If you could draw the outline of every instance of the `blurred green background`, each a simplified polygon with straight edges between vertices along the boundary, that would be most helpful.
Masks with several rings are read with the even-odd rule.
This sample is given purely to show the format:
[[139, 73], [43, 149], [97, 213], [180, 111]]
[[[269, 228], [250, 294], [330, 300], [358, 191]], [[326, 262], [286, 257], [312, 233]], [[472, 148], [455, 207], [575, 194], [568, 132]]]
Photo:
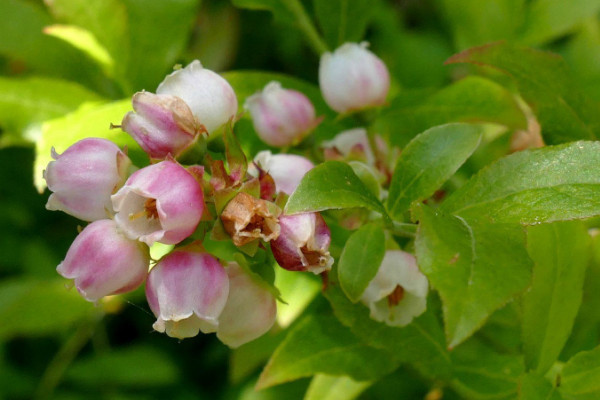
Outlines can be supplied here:
[[[143, 290], [92, 305], [80, 298], [74, 290], [65, 290], [66, 281], [54, 272], [77, 232], [78, 221], [64, 214], [45, 210], [48, 191], [40, 195], [34, 186], [35, 145], [41, 143], [47, 121], [63, 117], [87, 102], [106, 102], [125, 99], [141, 89], [152, 91], [175, 64], [200, 59], [205, 67], [219, 71], [252, 69], [286, 73], [316, 85], [319, 58], [301, 28], [277, 9], [288, 1], [236, 0], [232, 1], [156, 0], [0, 0], [0, 256], [0, 399], [54, 398], [59, 399], [192, 399], [199, 398], [288, 399], [303, 398], [309, 381], [302, 380], [255, 393], [252, 388], [260, 368], [286, 331], [282, 329], [233, 352], [209, 335], [178, 341], [151, 331], [154, 318], [144, 300]], [[348, 1], [344, 3], [366, 16], [364, 26], [351, 26], [341, 37], [314, 11], [330, 0], [302, 1], [309, 18], [332, 50], [346, 40], [368, 40], [372, 48], [389, 66], [393, 80], [392, 93], [430, 93], [468, 74], [469, 66], [443, 66], [449, 56], [467, 48], [502, 39], [560, 53], [569, 64], [575, 84], [593, 98], [600, 101], [600, 0], [448, 0]], [[429, 389], [412, 371], [402, 370], [368, 389], [361, 398], [423, 398]], [[318, 295], [309, 306], [318, 309], [329, 305]], [[316, 292], [314, 280], [306, 283], [309, 301]]]

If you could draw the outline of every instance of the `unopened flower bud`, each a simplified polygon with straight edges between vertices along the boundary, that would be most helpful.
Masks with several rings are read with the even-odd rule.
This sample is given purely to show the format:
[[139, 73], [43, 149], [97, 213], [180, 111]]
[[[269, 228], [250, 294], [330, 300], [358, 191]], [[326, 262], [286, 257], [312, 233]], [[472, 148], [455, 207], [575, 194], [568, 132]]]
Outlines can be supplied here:
[[271, 242], [271, 249], [278, 264], [285, 269], [295, 271], [308, 271], [318, 274], [330, 270], [333, 263], [333, 259], [328, 252], [331, 236], [330, 231], [320, 213], [302, 213], [294, 215], [284, 215], [279, 217], [280, 229], [280, 234], [278, 238]]
[[259, 168], [270, 175], [273, 179], [275, 183], [277, 192], [282, 192], [289, 195], [293, 193], [306, 173], [314, 167], [313, 163], [305, 157], [291, 154], [279, 154], [273, 155], [270, 151], [266, 150], [258, 153], [254, 159]]
[[90, 301], [95, 301], [105, 296], [131, 291], [141, 285], [146, 277], [149, 264], [149, 257], [148, 248], [139, 242], [128, 239], [121, 233], [113, 220], [105, 219], [92, 222], [78, 235], [70, 247], [64, 260], [58, 265], [57, 270], [59, 274], [66, 278], [74, 280], [74, 285], [84, 298]]
[[261, 336], [273, 326], [276, 318], [276, 303], [274, 295], [265, 287], [258, 282], [245, 271], [237, 263], [229, 263], [225, 269], [229, 278], [229, 295], [226, 305], [219, 318], [219, 324], [217, 330], [217, 337], [230, 347], [236, 348]]
[[314, 107], [308, 98], [300, 92], [294, 90], [282, 88], [280, 83], [273, 81], [268, 84], [262, 92], [252, 95], [246, 100], [245, 107], [251, 114], [254, 127], [259, 137], [266, 143], [272, 146], [279, 147], [294, 145], [299, 142], [321, 122], [316, 118]]
[[132, 239], [137, 239], [151, 245], [155, 242], [160, 242], [166, 244], [176, 244], [191, 235], [197, 227], [204, 209], [204, 204], [202, 188], [192, 174], [175, 162], [167, 160], [141, 169], [132, 174], [121, 189], [112, 196], [113, 207], [116, 213], [115, 220], [124, 233]]
[[131, 135], [142, 148], [151, 158], [156, 160], [166, 158], [169, 154], [176, 157], [194, 143], [203, 128], [194, 116], [186, 103], [178, 97], [169, 95], [158, 95], [144, 91], [134, 94], [132, 102], [135, 112], [128, 112], [122, 122], [122, 129]]
[[375, 277], [369, 284], [362, 296], [361, 301], [370, 308], [370, 316], [375, 320], [386, 323], [391, 326], [406, 326], [416, 317], [422, 314], [426, 309], [426, 301], [428, 289], [428, 281], [418, 268], [415, 257], [411, 254], [398, 250], [388, 250]]
[[86, 138], [70, 146], [66, 151], [59, 155], [52, 148], [52, 157], [56, 160], [50, 162], [43, 174], [49, 188], [52, 192], [45, 207], [50, 210], [60, 210], [85, 221], [92, 221], [106, 218], [113, 212], [110, 197], [125, 181], [131, 162], [127, 156], [113, 143], [105, 139], [97, 138]]
[[240, 192], [227, 204], [220, 217], [226, 232], [231, 236], [233, 243], [237, 246], [242, 246], [257, 239], [261, 239], [268, 242], [278, 237], [280, 232], [276, 207], [274, 204], [261, 199], [257, 199], [246, 193]]
[[205, 127], [209, 134], [215, 131], [236, 115], [238, 108], [238, 103], [234, 90], [226, 80], [216, 73], [202, 67], [200, 61], [195, 60], [186, 67], [175, 71], [166, 77], [158, 87], [156, 93], [160, 95], [172, 95], [181, 98], [189, 107], [196, 119]]
[[[366, 129], [362, 128], [349, 129], [338, 134], [330, 141], [323, 142], [322, 146], [326, 151], [326, 158], [337, 158], [362, 161], [372, 165], [375, 163], [375, 157], [370, 144], [369, 141]], [[327, 157], [327, 150], [329, 150], [340, 157]]]
[[170, 336], [181, 339], [195, 336], [201, 331], [205, 333], [215, 332], [219, 323], [218, 319], [226, 303], [229, 290], [228, 277], [223, 267], [214, 257], [206, 253], [191, 251], [177, 250], [163, 257], [151, 270], [146, 283], [146, 295], [149, 306], [157, 318], [153, 326], [156, 331], [165, 332]]
[[332, 109], [341, 113], [359, 110], [370, 107], [384, 105], [390, 85], [390, 78], [388, 70], [383, 61], [367, 49], [367, 44], [346, 43], [331, 53], [324, 53], [321, 57], [319, 69], [319, 83], [324, 99]]

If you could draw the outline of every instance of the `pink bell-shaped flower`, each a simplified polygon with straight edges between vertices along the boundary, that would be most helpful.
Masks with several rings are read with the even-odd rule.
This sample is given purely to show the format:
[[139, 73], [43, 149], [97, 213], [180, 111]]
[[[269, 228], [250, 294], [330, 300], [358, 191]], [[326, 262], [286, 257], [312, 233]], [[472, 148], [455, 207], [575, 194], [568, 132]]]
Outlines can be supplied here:
[[372, 319], [385, 323], [391, 326], [406, 326], [416, 317], [422, 314], [426, 309], [426, 304], [428, 288], [428, 281], [418, 268], [415, 257], [411, 254], [398, 250], [388, 250], [375, 277], [369, 284], [362, 296], [361, 301], [370, 308], [370, 315]]
[[128, 112], [122, 122], [122, 129], [131, 135], [147, 154], [154, 160], [164, 159], [169, 155], [176, 157], [194, 143], [203, 128], [194, 116], [186, 103], [178, 97], [169, 95], [158, 95], [143, 91], [135, 94], [132, 101], [135, 112]]
[[390, 78], [388, 70], [384, 62], [368, 50], [366, 43], [346, 43], [331, 53], [327, 52], [321, 56], [319, 68], [319, 83], [322, 94], [328, 105], [334, 110], [341, 113], [359, 110], [370, 107], [384, 105], [390, 86]]
[[266, 150], [258, 153], [254, 159], [254, 163], [262, 170], [270, 175], [275, 183], [276, 191], [285, 193], [289, 195], [293, 193], [306, 173], [314, 167], [313, 163], [306, 158], [298, 155], [288, 154], [277, 154], [273, 155], [270, 151]]
[[141, 285], [146, 277], [149, 265], [149, 255], [148, 248], [140, 242], [128, 239], [121, 233], [113, 220], [106, 219], [93, 222], [86, 226], [76, 238], [70, 247], [64, 260], [58, 265], [57, 270], [59, 274], [68, 279], [73, 279], [76, 288], [86, 300], [95, 301], [105, 296], [131, 291]]
[[293, 215], [283, 215], [279, 217], [280, 233], [277, 239], [271, 241], [271, 250], [278, 264], [285, 269], [295, 271], [308, 271], [318, 274], [331, 269], [333, 259], [328, 252], [331, 236], [330, 231], [320, 213], [302, 213]]
[[49, 188], [52, 192], [45, 207], [50, 210], [60, 210], [85, 221], [93, 221], [109, 217], [113, 210], [110, 197], [125, 181], [131, 162], [125, 153], [119, 149], [117, 145], [105, 139], [97, 138], [86, 138], [70, 146], [66, 151], [59, 155], [52, 149], [52, 157], [56, 160], [50, 162], [43, 174]]
[[229, 278], [229, 296], [226, 304], [219, 318], [219, 323], [216, 334], [219, 339], [230, 347], [236, 348], [261, 336], [273, 326], [276, 318], [276, 301], [274, 295], [262, 284], [253, 278], [236, 263], [229, 263], [225, 269]]
[[274, 81], [267, 84], [263, 91], [249, 97], [244, 106], [250, 113], [254, 127], [259, 137], [266, 143], [275, 147], [282, 147], [297, 144], [319, 124], [320, 120], [316, 118], [314, 106], [304, 94], [295, 90], [282, 88], [280, 83]]
[[196, 119], [205, 127], [209, 134], [214, 132], [237, 114], [238, 106], [237, 98], [233, 89], [227, 81], [215, 72], [202, 67], [200, 61], [196, 60], [184, 68], [175, 71], [166, 77], [158, 87], [156, 93], [160, 95], [172, 95], [181, 98], [189, 107]]
[[137, 171], [129, 177], [125, 184], [117, 193], [112, 196], [113, 207], [116, 213], [114, 219], [122, 230], [130, 239], [137, 239], [151, 245], [155, 242], [160, 242], [166, 244], [176, 244], [191, 235], [197, 227], [204, 209], [204, 202], [202, 189], [196, 179], [185, 168], [173, 161], [167, 160], [146, 167]]
[[228, 277], [222, 265], [210, 254], [179, 249], [163, 257], [151, 270], [146, 283], [146, 295], [149, 306], [157, 318], [153, 326], [156, 331], [165, 332], [169, 336], [181, 339], [195, 336], [201, 331], [205, 333], [215, 332], [219, 324], [218, 319], [225, 306], [228, 297], [229, 289]]

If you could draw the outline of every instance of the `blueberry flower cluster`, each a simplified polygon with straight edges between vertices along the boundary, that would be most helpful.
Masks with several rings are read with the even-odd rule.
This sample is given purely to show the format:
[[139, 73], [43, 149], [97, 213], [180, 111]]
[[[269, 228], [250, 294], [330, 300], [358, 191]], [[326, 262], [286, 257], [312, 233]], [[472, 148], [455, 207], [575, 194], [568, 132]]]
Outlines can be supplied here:
[[[51, 192], [47, 205], [49, 210], [60, 210], [89, 223], [75, 239], [57, 270], [63, 276], [74, 281], [74, 285], [85, 299], [95, 302], [105, 296], [132, 291], [144, 283], [147, 301], [156, 318], [153, 329], [181, 339], [213, 331], [221, 341], [232, 347], [237, 347], [262, 335], [273, 326], [276, 315], [276, 290], [246, 263], [220, 260], [205, 250], [202, 239], [207, 235], [216, 240], [228, 240], [249, 258], [259, 249], [264, 249], [281, 268], [325, 275], [335, 262], [329, 252], [331, 233], [325, 219], [318, 211], [289, 215], [282, 212], [287, 197], [293, 193], [306, 173], [315, 166], [311, 160], [296, 154], [273, 154], [267, 150], [259, 152], [248, 165], [243, 153], [232, 150], [232, 128], [238, 113], [238, 101], [234, 90], [224, 78], [195, 61], [165, 77], [154, 93], [144, 91], [136, 93], [132, 100], [133, 111], [124, 116], [121, 126], [149, 156], [150, 164], [140, 169], [133, 165], [126, 152], [108, 140], [88, 137], [72, 145], [61, 154], [55, 152], [43, 175]], [[322, 93], [328, 105], [342, 114], [384, 104], [389, 87], [389, 75], [383, 62], [361, 44], [349, 44], [322, 56], [319, 77]], [[298, 91], [283, 88], [279, 82], [271, 82], [260, 92], [249, 97], [244, 105], [261, 140], [273, 147], [296, 146], [322, 122], [309, 99]], [[409, 254], [397, 251], [387, 254], [378, 274], [364, 293], [363, 302], [370, 308], [373, 319], [402, 326], [424, 311], [427, 283]], [[322, 144], [324, 158], [357, 162], [376, 179], [383, 182], [389, 172], [385, 145], [373, 147], [365, 129], [357, 128], [340, 134], [331, 141]], [[182, 165], [186, 152], [223, 132], [226, 143], [226, 162], [206, 155], [197, 165]], [[149, 249], [156, 243], [171, 245], [173, 249], [158, 260], [151, 260]]]

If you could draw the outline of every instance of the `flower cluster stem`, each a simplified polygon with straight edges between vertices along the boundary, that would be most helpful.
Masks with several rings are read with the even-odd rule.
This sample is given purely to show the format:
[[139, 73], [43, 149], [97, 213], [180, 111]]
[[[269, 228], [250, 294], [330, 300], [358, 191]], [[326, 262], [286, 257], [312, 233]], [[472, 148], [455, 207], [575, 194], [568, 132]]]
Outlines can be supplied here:
[[309, 43], [315, 52], [319, 55], [329, 51], [327, 44], [325, 43], [312, 23], [305, 10], [299, 0], [287, 0], [286, 3], [289, 10], [295, 15], [298, 26], [305, 35]]
[[36, 391], [34, 398], [40, 400], [51, 398], [55, 389], [59, 384], [66, 370], [81, 350], [94, 334], [97, 325], [101, 318], [97, 314], [85, 320], [84, 320], [72, 336], [67, 339], [48, 365], [41, 379]]

